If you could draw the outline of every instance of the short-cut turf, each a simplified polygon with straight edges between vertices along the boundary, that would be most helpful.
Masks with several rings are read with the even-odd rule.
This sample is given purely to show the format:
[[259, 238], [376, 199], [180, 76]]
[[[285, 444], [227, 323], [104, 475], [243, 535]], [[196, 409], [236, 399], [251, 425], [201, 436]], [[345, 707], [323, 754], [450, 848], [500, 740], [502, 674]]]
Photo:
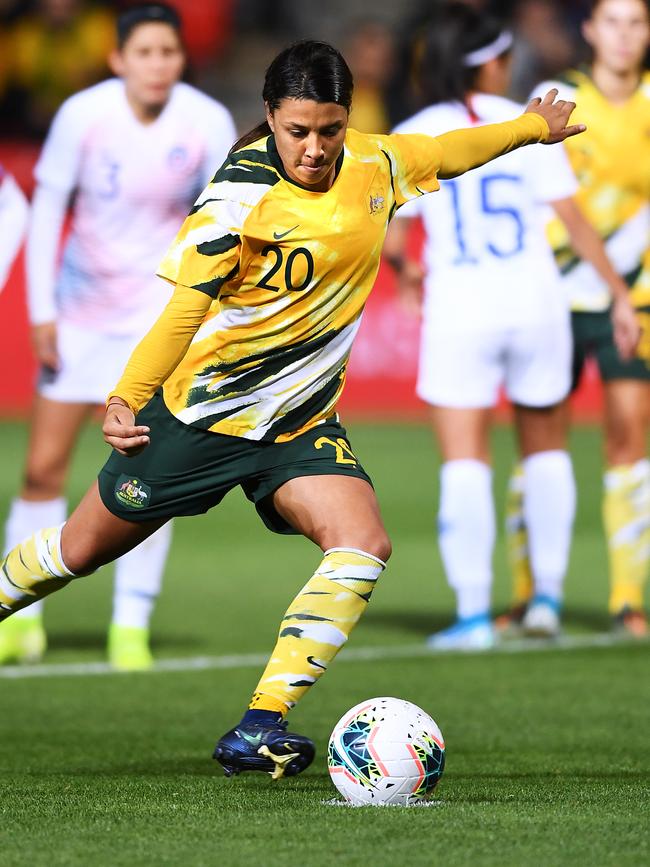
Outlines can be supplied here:
[[[261, 774], [226, 780], [210, 757], [215, 739], [238, 719], [260, 670], [251, 665], [219, 670], [0, 680], [0, 863], [10, 865], [244, 865], [432, 865], [637, 865], [650, 860], [647, 806], [650, 753], [647, 748], [650, 645], [623, 645], [590, 649], [475, 655], [454, 655], [337, 663], [292, 715], [291, 725], [315, 738], [319, 755], [303, 776], [277, 785]], [[164, 591], [153, 622], [154, 648], [159, 659], [269, 652], [283, 610], [320, 558], [307, 541], [268, 534], [241, 493], [233, 493], [210, 515], [178, 521]], [[356, 425], [350, 428], [353, 446], [374, 478], [395, 552], [366, 616], [351, 638], [350, 648], [414, 645], [451, 618], [452, 597], [443, 580], [434, 537], [437, 462], [425, 427]], [[447, 767], [431, 809], [351, 809], [326, 803], [338, 797], [327, 776], [325, 757], [329, 730], [344, 711], [361, 699], [393, 694], [422, 705], [439, 723], [447, 741]], [[572, 438], [579, 492], [579, 512], [567, 591], [566, 630], [574, 634], [599, 634], [608, 629], [606, 558], [600, 523], [600, 435], [593, 429], [577, 429]], [[108, 569], [69, 588], [47, 602], [48, 664], [103, 660], [111, 587]], [[18, 486], [25, 438], [24, 425], [4, 422], [0, 431], [0, 518]], [[97, 428], [85, 433], [71, 479], [70, 500], [76, 502], [107, 454]], [[501, 500], [513, 452], [510, 432], [501, 428], [495, 432], [496, 492]], [[495, 558], [497, 605], [506, 602], [508, 588], [502, 543]]]

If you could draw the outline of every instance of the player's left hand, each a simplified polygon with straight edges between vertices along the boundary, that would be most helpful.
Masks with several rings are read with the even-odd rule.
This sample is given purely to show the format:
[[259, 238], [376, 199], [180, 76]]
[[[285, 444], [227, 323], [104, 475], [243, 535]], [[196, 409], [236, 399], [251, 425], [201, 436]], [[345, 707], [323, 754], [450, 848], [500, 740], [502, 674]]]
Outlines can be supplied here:
[[641, 328], [634, 308], [626, 296], [621, 296], [614, 301], [611, 310], [611, 317], [614, 340], [620, 358], [624, 361], [628, 361], [633, 358], [641, 335]]
[[554, 87], [542, 99], [538, 97], [531, 100], [526, 109], [526, 113], [538, 113], [547, 121], [550, 131], [550, 135], [545, 144], [552, 144], [564, 141], [569, 137], [577, 135], [585, 131], [587, 127], [583, 124], [567, 126], [570, 117], [576, 106], [574, 102], [556, 99], [559, 91]]
[[148, 446], [150, 440], [148, 435], [150, 431], [149, 427], [135, 424], [135, 417], [132, 411], [125, 403], [119, 402], [117, 398], [112, 398], [107, 407], [102, 430], [103, 430], [104, 440], [122, 455], [131, 457], [138, 454]]

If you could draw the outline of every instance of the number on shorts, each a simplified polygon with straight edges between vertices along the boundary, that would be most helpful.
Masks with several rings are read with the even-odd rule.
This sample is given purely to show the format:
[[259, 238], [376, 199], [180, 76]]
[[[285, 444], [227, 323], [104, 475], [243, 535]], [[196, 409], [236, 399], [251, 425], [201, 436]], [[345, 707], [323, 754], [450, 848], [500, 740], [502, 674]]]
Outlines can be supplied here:
[[315, 448], [320, 450], [325, 445], [330, 445], [335, 449], [336, 455], [336, 464], [356, 465], [358, 462], [348, 443], [340, 436], [335, 440], [328, 437], [320, 437], [314, 444]]

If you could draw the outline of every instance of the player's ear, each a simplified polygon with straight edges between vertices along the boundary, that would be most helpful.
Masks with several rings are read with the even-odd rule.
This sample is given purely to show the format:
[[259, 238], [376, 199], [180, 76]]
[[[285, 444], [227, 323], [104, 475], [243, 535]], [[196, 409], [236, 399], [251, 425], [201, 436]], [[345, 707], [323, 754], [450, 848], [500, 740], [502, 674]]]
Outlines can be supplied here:
[[117, 49], [113, 49], [109, 54], [107, 59], [109, 68], [116, 76], [121, 77], [124, 71], [124, 65], [121, 53]]
[[275, 132], [273, 118], [273, 114], [269, 106], [268, 102], [263, 103], [265, 107], [266, 119], [268, 124], [270, 128], [273, 133]]

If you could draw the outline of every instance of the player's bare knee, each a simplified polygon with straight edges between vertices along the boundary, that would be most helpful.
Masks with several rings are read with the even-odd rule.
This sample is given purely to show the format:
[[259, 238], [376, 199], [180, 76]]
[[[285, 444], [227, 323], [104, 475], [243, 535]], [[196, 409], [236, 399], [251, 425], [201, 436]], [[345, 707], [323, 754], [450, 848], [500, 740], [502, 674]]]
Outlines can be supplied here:
[[384, 533], [383, 536], [376, 541], [373, 546], [374, 550], [368, 550], [369, 553], [386, 563], [389, 559], [392, 553], [392, 544], [387, 534]]
[[392, 544], [387, 534], [383, 530], [372, 534], [354, 535], [348, 535], [340, 537], [335, 544], [328, 544], [323, 546], [326, 550], [332, 548], [349, 548], [357, 550], [376, 558], [386, 563], [390, 557], [392, 552]]
[[54, 499], [60, 496], [62, 492], [65, 473], [64, 469], [47, 467], [29, 466], [24, 477], [22, 493], [23, 497], [30, 500], [45, 500]]
[[61, 540], [61, 555], [66, 567], [76, 576], [81, 577], [91, 574], [93, 572], [103, 564], [100, 560], [93, 546], [86, 541], [81, 541], [65, 533], [65, 527]]

